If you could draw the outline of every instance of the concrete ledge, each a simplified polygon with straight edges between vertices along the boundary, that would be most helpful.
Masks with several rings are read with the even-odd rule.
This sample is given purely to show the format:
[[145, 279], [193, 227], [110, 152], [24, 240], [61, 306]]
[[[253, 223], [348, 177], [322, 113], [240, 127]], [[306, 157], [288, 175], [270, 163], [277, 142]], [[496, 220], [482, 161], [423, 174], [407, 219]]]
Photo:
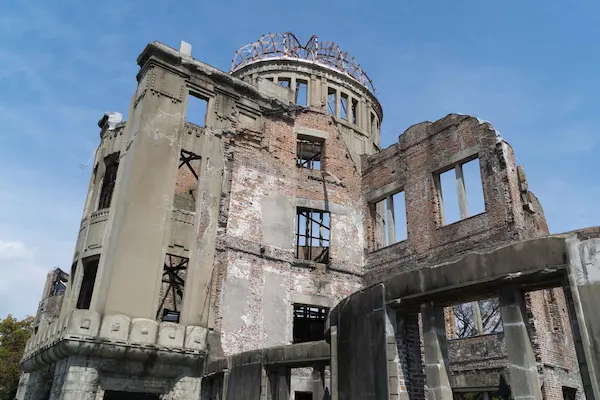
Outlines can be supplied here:
[[211, 375], [216, 374], [228, 369], [239, 366], [259, 363], [265, 366], [286, 366], [296, 368], [318, 364], [324, 364], [328, 365], [330, 361], [330, 345], [324, 341], [315, 341], [255, 350], [241, 353], [214, 361], [209, 364], [206, 369], [205, 375]]
[[138, 318], [131, 319], [123, 315], [102, 315], [92, 310], [75, 310], [65, 317], [39, 330], [37, 334], [28, 340], [21, 365], [27, 373], [56, 362], [71, 355], [93, 355], [100, 358], [146, 360], [158, 357], [164, 362], [188, 365], [196, 363], [206, 355], [206, 341], [207, 329], [199, 326], [187, 326]]

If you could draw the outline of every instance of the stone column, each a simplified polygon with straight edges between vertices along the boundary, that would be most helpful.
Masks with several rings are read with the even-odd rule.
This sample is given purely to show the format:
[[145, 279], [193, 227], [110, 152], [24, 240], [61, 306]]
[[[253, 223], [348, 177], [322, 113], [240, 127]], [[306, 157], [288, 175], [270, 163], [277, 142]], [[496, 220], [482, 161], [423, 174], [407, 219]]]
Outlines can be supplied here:
[[312, 368], [312, 376], [311, 374], [313, 399], [321, 400], [324, 398], [325, 390], [325, 380], [324, 367], [320, 365], [317, 365]]
[[598, 316], [598, 307], [600, 303], [600, 239], [592, 239], [581, 241], [575, 237], [567, 238], [567, 244], [569, 260], [568, 267], [568, 281], [569, 287], [566, 291], [573, 333], [585, 395], [587, 399], [600, 400], [600, 320]]
[[501, 314], [504, 328], [504, 334], [508, 356], [509, 381], [512, 397], [521, 400], [542, 400], [541, 385], [539, 379], [537, 368], [537, 364], [526, 325], [527, 318], [525, 313], [524, 296], [522, 292], [516, 289], [507, 289], [501, 293], [499, 297]]
[[289, 368], [283, 367], [278, 370], [277, 385], [277, 400], [288, 400], [290, 397], [290, 373]]
[[446, 337], [444, 313], [443, 308], [436, 306], [432, 303], [427, 303], [422, 306], [421, 313], [423, 321], [424, 359], [427, 384], [427, 394], [429, 400], [453, 400], [453, 394], [448, 375], [448, 361]]
[[387, 222], [388, 240], [387, 244], [390, 245], [396, 243], [395, 226], [394, 203], [393, 199], [393, 195], [387, 196]]
[[331, 337], [330, 342], [331, 346], [330, 359], [331, 383], [331, 400], [338, 400], [338, 355], [337, 353], [338, 349], [338, 345], [337, 326], [330, 326], [330, 335]]

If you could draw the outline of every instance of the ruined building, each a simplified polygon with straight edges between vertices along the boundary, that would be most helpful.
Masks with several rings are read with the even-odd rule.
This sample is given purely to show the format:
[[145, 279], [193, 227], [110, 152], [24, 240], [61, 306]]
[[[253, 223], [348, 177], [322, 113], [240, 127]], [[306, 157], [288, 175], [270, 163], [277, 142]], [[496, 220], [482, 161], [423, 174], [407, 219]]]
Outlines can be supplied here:
[[594, 318], [600, 295], [600, 228], [550, 236], [543, 213], [509, 144], [487, 122], [454, 113], [434, 122], [423, 122], [407, 129], [393, 146], [380, 149], [380, 126], [384, 116], [372, 82], [356, 61], [332, 43], [312, 38], [303, 45], [290, 33], [267, 35], [237, 51], [229, 73], [191, 58], [191, 46], [183, 42], [179, 51], [154, 41], [138, 57], [137, 87], [124, 122], [119, 113], [107, 113], [100, 121], [100, 138], [70, 273], [59, 316], [41, 324], [26, 346], [18, 399], [272, 399], [413, 399], [488, 398], [499, 390], [524, 399], [598, 399], [600, 324]]

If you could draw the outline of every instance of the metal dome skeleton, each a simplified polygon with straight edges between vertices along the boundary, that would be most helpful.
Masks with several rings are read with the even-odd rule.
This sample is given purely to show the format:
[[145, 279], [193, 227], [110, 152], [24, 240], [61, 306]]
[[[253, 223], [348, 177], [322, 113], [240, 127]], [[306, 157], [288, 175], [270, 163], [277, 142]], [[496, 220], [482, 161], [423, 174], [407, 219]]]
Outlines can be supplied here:
[[277, 59], [294, 59], [312, 62], [332, 68], [353, 78], [374, 94], [375, 89], [371, 79], [351, 55], [341, 50], [335, 43], [327, 41], [320, 41], [316, 35], [311, 36], [306, 44], [302, 45], [293, 33], [287, 32], [282, 34], [272, 33], [264, 35], [257, 41], [241, 47], [236, 53], [232, 62], [231, 73], [239, 70], [248, 65], [262, 60]]

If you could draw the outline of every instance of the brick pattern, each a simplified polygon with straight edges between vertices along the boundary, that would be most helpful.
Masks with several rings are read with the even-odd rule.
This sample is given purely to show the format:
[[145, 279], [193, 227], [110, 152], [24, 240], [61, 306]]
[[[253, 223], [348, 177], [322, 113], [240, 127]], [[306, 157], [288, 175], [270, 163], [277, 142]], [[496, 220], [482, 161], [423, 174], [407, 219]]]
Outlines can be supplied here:
[[[362, 186], [365, 197], [377, 201], [401, 188], [405, 192], [408, 240], [381, 249], [377, 247], [378, 229], [374, 204], [368, 204], [365, 224], [366, 257], [364, 283], [371, 284], [398, 273], [457, 258], [469, 251], [485, 249], [513, 241], [549, 235], [542, 207], [529, 187], [524, 171], [516, 165], [514, 151], [496, 132], [489, 123], [483, 123], [473, 117], [451, 114], [433, 123], [425, 122], [411, 127], [399, 138], [399, 142], [378, 153], [362, 159]], [[562, 398], [562, 385], [576, 388], [581, 396], [581, 384], [564, 295], [561, 288], [528, 293], [526, 299], [532, 341], [544, 384], [544, 397], [555, 399]], [[485, 213], [447, 225], [442, 224], [440, 203], [434, 178], [436, 173], [473, 156], [478, 156], [485, 202]], [[491, 385], [505, 369], [506, 350], [499, 334], [449, 341], [452, 385], [458, 387]], [[401, 357], [419, 358], [421, 353], [417, 348], [412, 349], [413, 353], [407, 354], [406, 338], [399, 333], [398, 340], [402, 365], [406, 361]], [[454, 318], [446, 312], [447, 333], [454, 332]]]

